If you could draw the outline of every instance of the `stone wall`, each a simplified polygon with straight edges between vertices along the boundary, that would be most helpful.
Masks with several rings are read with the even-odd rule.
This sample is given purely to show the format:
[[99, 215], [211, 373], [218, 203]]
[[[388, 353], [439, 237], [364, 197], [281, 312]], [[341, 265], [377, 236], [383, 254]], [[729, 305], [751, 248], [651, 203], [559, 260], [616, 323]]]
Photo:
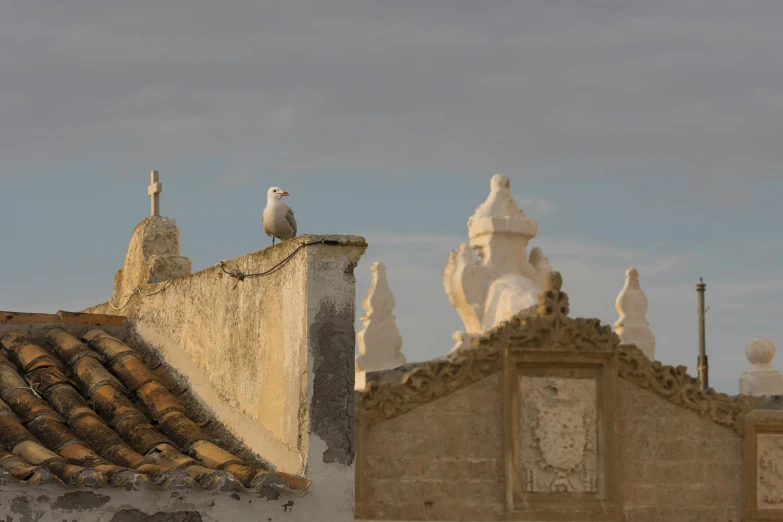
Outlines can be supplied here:
[[687, 374], [686, 369], [653, 362], [635, 345], [621, 345], [616, 333], [596, 319], [568, 318], [568, 296], [562, 291], [560, 274], [552, 273], [538, 304], [447, 356], [413, 366], [401, 377], [397, 371], [370, 381], [365, 389], [356, 392], [357, 444], [357, 518], [364, 520], [471, 520], [659, 522], [782, 520], [783, 510], [783, 467], [778, 462], [783, 449], [783, 412], [760, 409], [763, 403], [751, 397], [702, 392], [697, 379]]
[[653, 393], [621, 380], [618, 388], [620, 405], [617, 423], [622, 442], [621, 453], [624, 514], [628, 522], [644, 522], [665, 521], [678, 522], [709, 520], [729, 522], [742, 520], [743, 473], [742, 438], [733, 431], [701, 417], [697, 413], [675, 405]]
[[[504, 520], [504, 446], [502, 396], [502, 375], [496, 374], [459, 391], [364, 430], [357, 452], [357, 520], [444, 520]], [[618, 384], [618, 407], [615, 421], [620, 461], [622, 520], [629, 522], [694, 522], [703, 520], [729, 522], [742, 520], [743, 471], [742, 438], [736, 433], [631, 383], [621, 380]]]
[[446, 397], [388, 421], [372, 426], [364, 432], [358, 447], [356, 517], [368, 519], [413, 520], [503, 520], [503, 434], [502, 383], [499, 375], [495, 375]]

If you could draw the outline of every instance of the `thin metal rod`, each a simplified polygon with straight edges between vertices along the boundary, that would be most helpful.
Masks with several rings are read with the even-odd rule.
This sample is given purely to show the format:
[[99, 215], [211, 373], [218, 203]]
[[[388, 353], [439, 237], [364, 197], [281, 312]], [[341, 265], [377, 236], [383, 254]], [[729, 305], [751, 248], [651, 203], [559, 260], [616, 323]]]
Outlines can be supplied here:
[[696, 286], [698, 297], [699, 340], [698, 372], [701, 390], [706, 391], [709, 387], [708, 368], [709, 370], [708, 360], [706, 352], [706, 338], [705, 315], [705, 298], [706, 284], [701, 277], [699, 282]]

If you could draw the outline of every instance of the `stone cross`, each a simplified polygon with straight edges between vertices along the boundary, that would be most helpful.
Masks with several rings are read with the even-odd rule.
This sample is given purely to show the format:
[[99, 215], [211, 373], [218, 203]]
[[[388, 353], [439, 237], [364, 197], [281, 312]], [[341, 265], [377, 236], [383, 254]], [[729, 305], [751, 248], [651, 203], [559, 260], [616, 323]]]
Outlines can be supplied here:
[[362, 318], [363, 326], [357, 335], [357, 341], [359, 353], [356, 357], [356, 372], [376, 371], [396, 368], [406, 363], [406, 359], [401, 352], [402, 338], [396, 326], [395, 318], [392, 312], [395, 305], [395, 301], [387, 281], [385, 264], [376, 261], [372, 266], [372, 281], [368, 292], [361, 304], [366, 314]]
[[162, 191], [162, 184], [159, 180], [159, 171], [152, 170], [151, 173], [151, 183], [148, 189], [148, 195], [151, 199], [151, 216], [160, 216], [160, 208], [159, 195]]
[[655, 361], [655, 338], [650, 329], [646, 316], [648, 308], [648, 300], [639, 283], [639, 273], [635, 268], [631, 268], [626, 271], [626, 279], [625, 284], [616, 299], [615, 308], [619, 315], [619, 319], [614, 324], [615, 330], [621, 340], [621, 344], [635, 344], [651, 361]]
[[763, 338], [755, 338], [748, 342], [745, 349], [747, 359], [751, 364], [747, 371], [743, 373], [739, 381], [739, 392], [746, 395], [757, 396], [770, 396], [783, 395], [783, 377], [771, 364], [775, 354], [775, 347], [771, 340]]

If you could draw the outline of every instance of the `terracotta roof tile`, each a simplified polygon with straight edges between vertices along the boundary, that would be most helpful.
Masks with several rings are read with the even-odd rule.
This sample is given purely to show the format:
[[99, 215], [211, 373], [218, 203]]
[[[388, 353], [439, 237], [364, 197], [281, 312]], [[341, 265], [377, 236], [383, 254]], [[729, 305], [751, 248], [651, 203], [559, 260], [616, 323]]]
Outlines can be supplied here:
[[64, 368], [63, 364], [58, 361], [48, 352], [42, 348], [34, 344], [28, 339], [20, 333], [12, 331], [7, 334], [3, 339], [3, 345], [9, 353], [9, 359], [23, 371], [30, 371], [37, 368], [54, 367], [60, 369]]
[[100, 356], [86, 345], [63, 330], [56, 328], [48, 331], [44, 338], [53, 346], [55, 346], [58, 354], [65, 362], [69, 366], [73, 366], [78, 359], [85, 356], [91, 356], [101, 360]]
[[97, 360], [91, 357], [83, 357], [75, 361], [72, 367], [75, 380], [79, 383], [82, 393], [86, 396], [91, 396], [100, 387], [108, 384], [112, 385], [123, 392], [127, 391], [120, 381], [113, 375]]
[[61, 329], [53, 328], [47, 332], [42, 346], [16, 331], [8, 332], [0, 341], [8, 356], [0, 355], [0, 469], [23, 482], [40, 482], [48, 477], [68, 486], [95, 485], [120, 485], [145, 481], [165, 486], [187, 480], [206, 488], [214, 488], [232, 481], [250, 489], [271, 486], [289, 490], [305, 490], [311, 482], [307, 479], [264, 470], [247, 464], [240, 458], [220, 446], [200, 427], [208, 421], [191, 413], [180, 399], [188, 389], [171, 378], [158, 361], [150, 368], [133, 348], [102, 330], [93, 329], [83, 336], [83, 342]]
[[39, 472], [40, 468], [34, 465], [29, 464], [20, 457], [4, 450], [5, 449], [0, 449], [0, 465], [12, 475], [16, 480], [26, 481], [34, 477]]

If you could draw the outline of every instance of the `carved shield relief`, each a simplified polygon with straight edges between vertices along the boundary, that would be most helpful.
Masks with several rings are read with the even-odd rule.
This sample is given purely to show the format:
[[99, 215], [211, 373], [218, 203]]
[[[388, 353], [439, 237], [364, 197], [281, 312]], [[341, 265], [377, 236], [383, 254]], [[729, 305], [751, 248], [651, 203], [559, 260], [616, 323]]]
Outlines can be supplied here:
[[520, 376], [520, 395], [523, 399], [519, 428], [522, 442], [521, 461], [522, 475], [521, 480], [525, 491], [533, 493], [593, 493], [597, 491], [596, 469], [597, 465], [596, 384], [593, 379]]
[[593, 520], [605, 522], [623, 520], [619, 496], [619, 452], [622, 444], [616, 433], [615, 412], [616, 396], [615, 389], [616, 371], [611, 353], [590, 352], [550, 352], [539, 350], [510, 350], [508, 364], [505, 369], [506, 389], [506, 450], [506, 511], [508, 519], [531, 521]]

